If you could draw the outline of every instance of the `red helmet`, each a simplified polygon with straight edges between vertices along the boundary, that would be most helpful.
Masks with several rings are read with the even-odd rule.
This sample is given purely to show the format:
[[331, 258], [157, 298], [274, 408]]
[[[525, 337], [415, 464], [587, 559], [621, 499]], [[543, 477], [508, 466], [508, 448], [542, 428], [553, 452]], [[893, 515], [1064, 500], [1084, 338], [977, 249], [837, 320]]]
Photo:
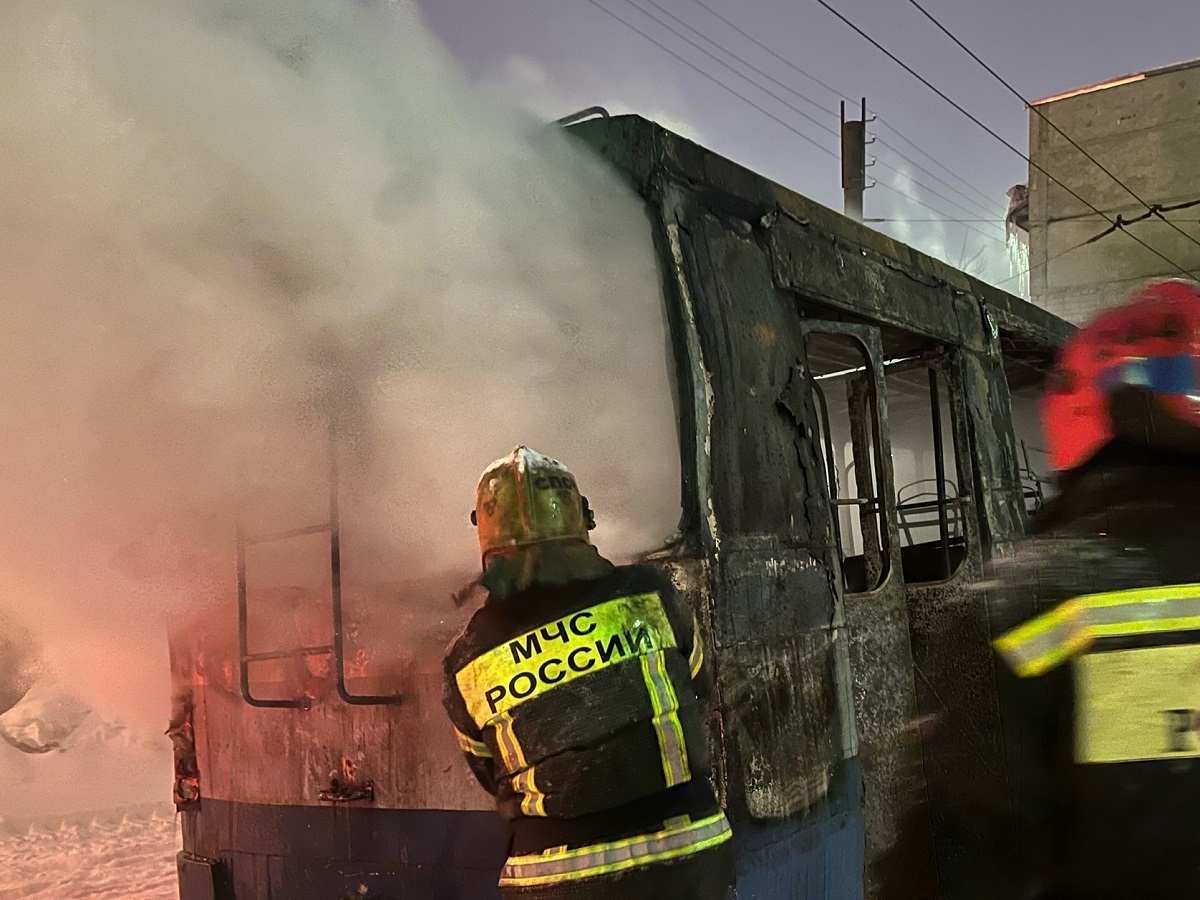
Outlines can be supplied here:
[[[1079, 467], [1118, 434], [1110, 399], [1119, 388], [1136, 388], [1153, 398], [1155, 407], [1178, 425], [1200, 430], [1200, 287], [1184, 280], [1159, 280], [1146, 283], [1123, 305], [1103, 313], [1069, 339], [1060, 352], [1056, 370], [1042, 403], [1043, 422], [1053, 468], [1061, 471]], [[1154, 441], [1153, 427], [1142, 430]]]

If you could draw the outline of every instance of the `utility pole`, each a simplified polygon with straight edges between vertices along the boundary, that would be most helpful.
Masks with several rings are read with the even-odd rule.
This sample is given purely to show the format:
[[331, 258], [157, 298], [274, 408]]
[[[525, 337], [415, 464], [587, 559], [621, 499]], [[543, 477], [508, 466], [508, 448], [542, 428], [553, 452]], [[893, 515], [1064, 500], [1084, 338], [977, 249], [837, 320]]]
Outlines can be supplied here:
[[863, 202], [866, 185], [866, 124], [867, 120], [866, 99], [862, 98], [862, 119], [847, 121], [845, 100], [841, 102], [841, 143], [842, 185], [844, 193], [844, 214], [859, 222], [863, 222]]

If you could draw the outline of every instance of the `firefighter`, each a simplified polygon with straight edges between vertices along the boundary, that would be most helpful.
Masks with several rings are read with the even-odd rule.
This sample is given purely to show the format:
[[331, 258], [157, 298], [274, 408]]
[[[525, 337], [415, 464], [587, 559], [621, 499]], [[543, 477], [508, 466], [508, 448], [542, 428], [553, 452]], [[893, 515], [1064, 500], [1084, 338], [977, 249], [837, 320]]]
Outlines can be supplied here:
[[487, 598], [445, 656], [445, 706], [472, 771], [513, 827], [510, 854], [498, 881], [503, 897], [524, 899], [726, 900], [733, 882], [732, 831], [712, 790], [702, 706], [711, 678], [694, 616], [684, 611], [669, 580], [649, 565], [617, 567], [599, 554], [588, 538], [595, 519], [572, 474], [561, 464], [522, 445], [483, 472], [471, 518], [478, 532]]
[[1063, 348], [1043, 404], [1043, 425], [1061, 491], [1036, 517], [1032, 535], [1009, 562], [998, 567], [998, 586], [1011, 607], [1028, 600], [1033, 613], [1000, 637], [1002, 705], [1013, 790], [1012, 811], [1025, 848], [1026, 888], [1010, 896], [1083, 900], [1200, 897], [1200, 755], [1196, 711], [1200, 704], [1200, 290], [1190, 282], [1170, 280], [1147, 283], [1126, 302], [1077, 331]]

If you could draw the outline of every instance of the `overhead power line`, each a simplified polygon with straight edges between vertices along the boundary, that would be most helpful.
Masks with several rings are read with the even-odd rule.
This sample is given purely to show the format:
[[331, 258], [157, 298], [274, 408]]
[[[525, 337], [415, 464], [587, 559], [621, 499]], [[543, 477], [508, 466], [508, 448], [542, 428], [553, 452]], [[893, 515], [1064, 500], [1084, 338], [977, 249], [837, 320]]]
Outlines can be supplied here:
[[1118, 227], [1132, 239], [1186, 277], [1193, 278], [1193, 274], [1123, 227], [1038, 164], [1034, 162], [1025, 154], [921, 75], [832, 6], [827, 0], [816, 0], [816, 2], [827, 10], [953, 107], [1068, 193], [1110, 223]]
[[[695, 27], [654, 0], [642, 0], [664, 15], [730, 57], [762, 77], [825, 114], [832, 115], [828, 108], [795, 89], [727, 48], [701, 30]], [[635, 0], [626, 0], [634, 7], [697, 49], [715, 59], [709, 51], [703, 49], [653, 14], [639, 6]], [[743, 73], [736, 73], [745, 78]]]
[[[732, 20], [724, 15], [704, 0], [694, 0], [697, 4], [738, 34], [796, 73], [821, 87], [839, 99], [845, 99], [849, 95], [811, 74], [748, 32]], [[880, 144], [887, 147], [898, 156], [936, 181], [978, 207], [978, 201], [968, 197], [959, 190], [906, 156], [893, 146], [881, 140]], [[905, 137], [889, 123], [889, 127], [898, 135], [951, 175], [969, 186], [967, 181], [924, 151], [912, 140]], [[770, 76], [766, 76], [794, 95], [819, 108], [825, 109], [802, 93]], [[990, 205], [1000, 207], [996, 200], [973, 188]], [[722, 46], [722, 51], [749, 66], [745, 61]], [[677, 22], [682, 20], [668, 12]], [[697, 30], [683, 23], [691, 30], [699, 34]], [[657, 3], [647, 0], [660, 9]], [[704, 37], [716, 46], [720, 45]]]
[[[596, 0], [586, 0], [592, 5], [695, 72], [723, 89], [835, 160], [841, 162], [838, 154], [832, 151], [782, 118], [773, 113], [656, 39], [617, 13], [607, 8]], [[916, 199], [897, 191], [911, 201], [934, 212], [939, 211]], [[737, 75], [752, 84], [756, 83], [728, 66]], [[991, 240], [998, 240], [977, 230], [981, 236]], [[881, 183], [881, 186], [896, 190], [888, 185]], [[832, 129], [827, 129], [832, 134], [839, 137]]]
[[[1097, 241], [1117, 230], [1117, 226], [1113, 225], [1103, 231], [1052, 255], [1045, 260], [1030, 266], [1018, 274], [997, 282], [998, 286], [1026, 275], [1065, 255]], [[1159, 206], [1158, 211], [1162, 213], [1175, 211], [1200, 206], [1200, 199], [1167, 206]], [[1117, 218], [1124, 226], [1148, 218], [1153, 213], [1149, 211], [1133, 220], [1123, 220], [1119, 214]]]
[[1157, 216], [1164, 221], [1168, 221], [1163, 214], [1189, 208], [1200, 205], [1200, 199], [1167, 206], [1155, 204], [1148, 208], [1147, 212], [1131, 219], [1124, 219], [1121, 214], [1117, 214], [1114, 222], [1110, 227], [1084, 243], [1090, 243], [1117, 230], [1122, 229], [1126, 226], [1148, 219], [1153, 216]]
[[[1041, 262], [1031, 265], [1018, 274], [997, 282], [997, 286], [1029, 274], [1033, 271], [1043, 267], [1063, 256], [1096, 242], [1118, 230], [1117, 225], [1113, 225], [1108, 228], [1080, 242], [1050, 256]], [[1175, 205], [1171, 207], [1161, 207], [1161, 211], [1170, 211], [1200, 205], [1200, 199]], [[1121, 215], [1117, 216], [1118, 221], [1125, 225], [1148, 218], [1153, 212], [1149, 212], [1132, 220], [1122, 220]]]
[[[918, 171], [923, 173], [959, 196], [968, 203], [972, 204], [976, 211], [988, 212], [988, 206], [1002, 209], [1001, 205], [995, 200], [989, 201], [988, 205], [982, 204], [977, 200], [966, 195], [959, 189], [950, 184], [884, 140], [880, 139], [879, 144], [887, 148], [898, 157], [906, 162]], [[958, 203], [954, 204], [961, 209], [967, 209]]]
[[[802, 118], [841, 140], [840, 135], [835, 129], [825, 125], [784, 98], [764, 87], [709, 51], [633, 0], [626, 0], [630, 5], [680, 39], [740, 78], [748, 82], [791, 110]], [[791, 90], [787, 85], [733, 53], [727, 50], [668, 11], [664, 9], [654, 0], [644, 0], [649, 4], [680, 24], [690, 30], [751, 70], [786, 90]], [[820, 105], [800, 95], [802, 99], [825, 111]]]
[[749, 41], [794, 71], [828, 91], [840, 100], [847, 99], [848, 95], [805, 71], [789, 60], [747, 32], [731, 20], [712, 7], [706, 0], [695, 0], [696, 3], [722, 22]]
[[988, 211], [978, 203], [970, 200], [935, 175], [889, 145], [883, 144], [890, 148], [895, 154], [918, 170], [931, 177], [950, 189], [955, 191], [973, 204], [975, 208], [969, 208], [921, 183], [911, 176], [886, 163], [878, 163], [882, 168], [886, 168], [908, 179], [932, 195], [971, 215]]
[[[885, 126], [893, 133], [938, 167], [952, 176], [980, 198], [984, 204], [992, 206], [1002, 210], [1006, 208], [1004, 204], [975, 187], [970, 181], [957, 174], [955, 171], [932, 155], [920, 145], [904, 134], [886, 117], [876, 112], [876, 117], [880, 124]], [[880, 143], [891, 148], [899, 155], [899, 151], [895, 147], [881, 139]]]
[[733, 95], [786, 129], [812, 145], [822, 152], [838, 160], [838, 155], [808, 135], [802, 132], [786, 121], [755, 102], [709, 73], [603, 5], [596, 0], [586, 1], [619, 22], [700, 75]]
[[968, 47], [934, 16], [930, 13], [916, 0], [907, 0], [914, 7], [991, 75], [1011, 93], [1107, 176], [1131, 196], [1141, 205], [1149, 210], [1149, 215], [1154, 215], [1169, 225], [1177, 232], [1200, 248], [1200, 241], [1163, 216], [1164, 210], [1159, 206], [1146, 201], [1068, 135], [1044, 113], [1034, 105]]
[[[999, 218], [991, 219], [957, 219], [952, 216], [941, 215], [937, 218], [925, 219], [883, 218], [864, 218], [864, 223], [870, 222], [891, 223], [908, 222], [945, 223], [962, 224], [965, 230], [1004, 247], [1008, 245], [1002, 240], [975, 227], [970, 223], [993, 223], [1001, 226], [1002, 222]], [[876, 180], [874, 185], [891, 192], [908, 201], [940, 214], [941, 210], [932, 207], [893, 185], [883, 181]]]
[[[785, 98], [760, 84], [684, 34], [655, 14], [639, 5], [635, 0], [627, 0], [631, 6], [704, 55], [735, 75], [762, 91], [802, 118], [840, 141], [840, 133], [802, 110]], [[749, 69], [820, 109], [819, 105], [724, 47], [662, 7], [654, 0], [644, 0], [651, 6], [663, 13], [666, 17], [675, 21]], [[885, 163], [879, 165], [913, 181], [927, 193], [971, 214], [975, 210], [970, 210], [935, 190], [918, 182], [910, 176]], [[593, 0], [588, 0], [648, 39], [654, 40], [622, 18]], [[998, 238], [967, 225], [967, 229], [987, 239], [1004, 245]], [[908, 195], [910, 200], [935, 212], [939, 212], [916, 198]], [[679, 60], [684, 58], [668, 50]], [[654, 41], [660, 48], [667, 49], [661, 44]], [[692, 68], [702, 71], [689, 62]]]
[[[1123, 219], [1122, 214], [1117, 214], [1117, 218], [1122, 220], [1122, 225], [1127, 225], [1147, 219], [1152, 215], [1161, 217], [1165, 214], [1190, 208], [1200, 206], [1200, 199], [1167, 205], [1155, 204], [1144, 214], [1132, 219]], [[1078, 221], [1085, 218], [1090, 218], [1093, 214], [1085, 213], [1078, 215], [1047, 218], [1047, 224], [1052, 224], [1071, 221]]]

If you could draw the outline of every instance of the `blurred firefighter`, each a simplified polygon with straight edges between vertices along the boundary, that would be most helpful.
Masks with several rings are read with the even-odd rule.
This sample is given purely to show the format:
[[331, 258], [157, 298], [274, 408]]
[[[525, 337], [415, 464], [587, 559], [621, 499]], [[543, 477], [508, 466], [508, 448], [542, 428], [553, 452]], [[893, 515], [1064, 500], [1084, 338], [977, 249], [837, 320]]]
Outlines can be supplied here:
[[1019, 897], [1094, 900], [1200, 896], [1200, 754], [1196, 710], [1200, 705], [1200, 291], [1193, 283], [1171, 280], [1148, 282], [1122, 306], [1102, 314], [1071, 337], [1062, 350], [1043, 404], [1044, 429], [1061, 491], [1037, 516], [1031, 538], [999, 572], [998, 586], [1011, 602], [1029, 601], [1023, 622], [995, 642], [1004, 660], [1000, 678], [1017, 829], [1024, 843], [1028, 882]]
[[488, 597], [445, 657], [445, 705], [471, 769], [512, 825], [512, 846], [498, 883], [503, 897], [525, 900], [664, 900], [726, 900], [735, 879], [731, 829], [709, 783], [709, 765], [701, 705], [711, 682], [695, 617], [684, 611], [669, 580], [650, 566], [618, 567], [599, 555], [588, 539], [595, 518], [568, 469], [523, 445], [483, 472], [471, 521], [477, 527]]

